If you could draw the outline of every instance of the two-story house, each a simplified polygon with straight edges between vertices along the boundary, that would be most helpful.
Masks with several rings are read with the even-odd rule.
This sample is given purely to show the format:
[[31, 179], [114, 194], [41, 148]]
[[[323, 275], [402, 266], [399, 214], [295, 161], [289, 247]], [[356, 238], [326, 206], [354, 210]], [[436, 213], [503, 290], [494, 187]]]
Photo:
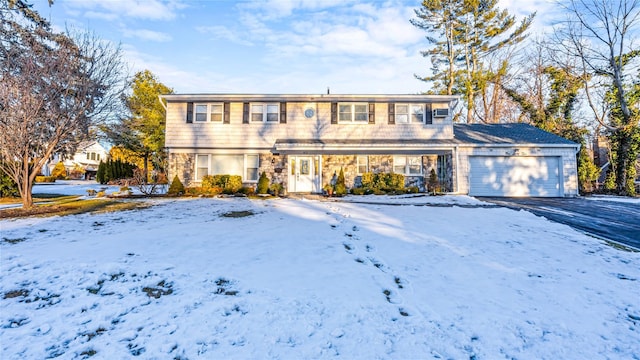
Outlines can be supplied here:
[[167, 107], [166, 130], [166, 145], [169, 155], [169, 177], [177, 175], [186, 186], [196, 186], [204, 176], [215, 174], [239, 174], [246, 184], [256, 183], [260, 173], [265, 172], [272, 181], [281, 183], [288, 192], [320, 193], [336, 172], [343, 168], [348, 187], [357, 186], [361, 175], [366, 172], [391, 172], [404, 174], [408, 185], [415, 185], [423, 189], [433, 168], [447, 192], [476, 195], [507, 196], [577, 196], [576, 153], [579, 145], [525, 124], [481, 125], [452, 124], [452, 110], [459, 98], [453, 96], [427, 95], [347, 95], [172, 94], [161, 96]]

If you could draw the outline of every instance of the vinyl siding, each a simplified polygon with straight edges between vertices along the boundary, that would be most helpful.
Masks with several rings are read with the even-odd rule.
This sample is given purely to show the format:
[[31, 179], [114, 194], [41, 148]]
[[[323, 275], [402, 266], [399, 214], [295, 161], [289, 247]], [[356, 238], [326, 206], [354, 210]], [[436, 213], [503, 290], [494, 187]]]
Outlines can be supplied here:
[[[242, 102], [230, 102], [230, 124], [204, 122], [186, 123], [187, 102], [168, 102], [167, 114], [166, 146], [173, 149], [180, 148], [238, 148], [271, 149], [277, 139], [441, 139], [453, 139], [453, 129], [451, 121], [447, 119], [436, 118], [433, 125], [417, 124], [388, 124], [388, 103], [375, 103], [375, 124], [362, 123], [358, 124], [331, 124], [331, 102], [293, 102], [287, 103], [287, 123], [258, 123], [242, 124], [243, 106]], [[304, 117], [304, 110], [313, 107], [316, 115], [309, 119]]]

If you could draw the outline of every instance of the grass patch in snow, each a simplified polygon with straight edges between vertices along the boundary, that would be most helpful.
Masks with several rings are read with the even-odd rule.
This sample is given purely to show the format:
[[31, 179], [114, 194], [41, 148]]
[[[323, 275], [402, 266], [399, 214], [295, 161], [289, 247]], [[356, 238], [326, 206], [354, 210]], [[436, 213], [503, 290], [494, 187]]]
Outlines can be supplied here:
[[9, 299], [19, 297], [25, 297], [29, 295], [29, 290], [23, 289], [19, 289], [21, 290], [16, 290], [10, 291], [5, 293], [3, 299]]
[[165, 280], [160, 280], [155, 287], [143, 287], [142, 291], [146, 293], [148, 297], [152, 297], [158, 300], [162, 296], [169, 295], [173, 293], [172, 284], [170, 283], [166, 283]]
[[11, 244], [16, 244], [21, 242], [26, 241], [27, 238], [21, 237], [23, 238], [4, 238], [3, 236], [3, 241], [8, 243]]
[[253, 211], [249, 210], [244, 210], [242, 211], [232, 211], [224, 213], [221, 214], [222, 217], [231, 218], [239, 218], [251, 216], [256, 214]]
[[89, 199], [83, 200], [76, 196], [64, 197], [54, 202], [41, 205], [36, 205], [29, 209], [15, 208], [0, 210], [0, 218], [17, 218], [35, 216], [60, 216], [80, 214], [89, 212], [100, 213], [130, 210], [144, 208], [151, 205], [140, 202], [125, 201], [101, 199]]

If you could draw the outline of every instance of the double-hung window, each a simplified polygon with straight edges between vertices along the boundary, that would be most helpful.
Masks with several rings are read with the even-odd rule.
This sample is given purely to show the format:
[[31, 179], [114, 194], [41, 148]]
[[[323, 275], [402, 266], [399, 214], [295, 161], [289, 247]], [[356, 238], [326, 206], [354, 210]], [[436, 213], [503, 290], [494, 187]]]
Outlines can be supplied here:
[[202, 155], [198, 154], [196, 157], [196, 180], [200, 182], [205, 175], [238, 175], [242, 177], [243, 181], [248, 182], [258, 181], [259, 159], [259, 155], [255, 154], [234, 154], [230, 155], [224, 154], [209, 154]]
[[251, 122], [268, 122], [277, 123], [279, 120], [279, 103], [252, 103], [251, 106]]
[[369, 171], [369, 167], [368, 156], [364, 155], [365, 156], [357, 156], [357, 171], [358, 175], [361, 175]]
[[224, 107], [222, 103], [198, 103], [194, 104], [195, 114], [195, 122], [204, 122], [208, 121], [213, 122], [222, 122], [223, 118], [223, 109]]
[[421, 156], [393, 156], [393, 172], [406, 175], [422, 175], [422, 160]]
[[425, 115], [425, 108], [424, 104], [395, 104], [395, 123], [424, 123]]
[[368, 103], [338, 103], [338, 118], [339, 122], [344, 123], [368, 123], [369, 118], [368, 113], [369, 106]]

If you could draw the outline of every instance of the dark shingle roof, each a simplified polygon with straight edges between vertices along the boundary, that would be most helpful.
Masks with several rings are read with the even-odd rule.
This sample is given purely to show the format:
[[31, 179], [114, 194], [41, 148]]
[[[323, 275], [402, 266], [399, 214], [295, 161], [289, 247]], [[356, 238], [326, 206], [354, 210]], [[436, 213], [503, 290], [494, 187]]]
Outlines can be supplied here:
[[454, 139], [462, 143], [471, 144], [516, 144], [565, 145], [577, 145], [576, 143], [561, 137], [527, 124], [519, 123], [510, 123], [506, 124], [454, 124]]

